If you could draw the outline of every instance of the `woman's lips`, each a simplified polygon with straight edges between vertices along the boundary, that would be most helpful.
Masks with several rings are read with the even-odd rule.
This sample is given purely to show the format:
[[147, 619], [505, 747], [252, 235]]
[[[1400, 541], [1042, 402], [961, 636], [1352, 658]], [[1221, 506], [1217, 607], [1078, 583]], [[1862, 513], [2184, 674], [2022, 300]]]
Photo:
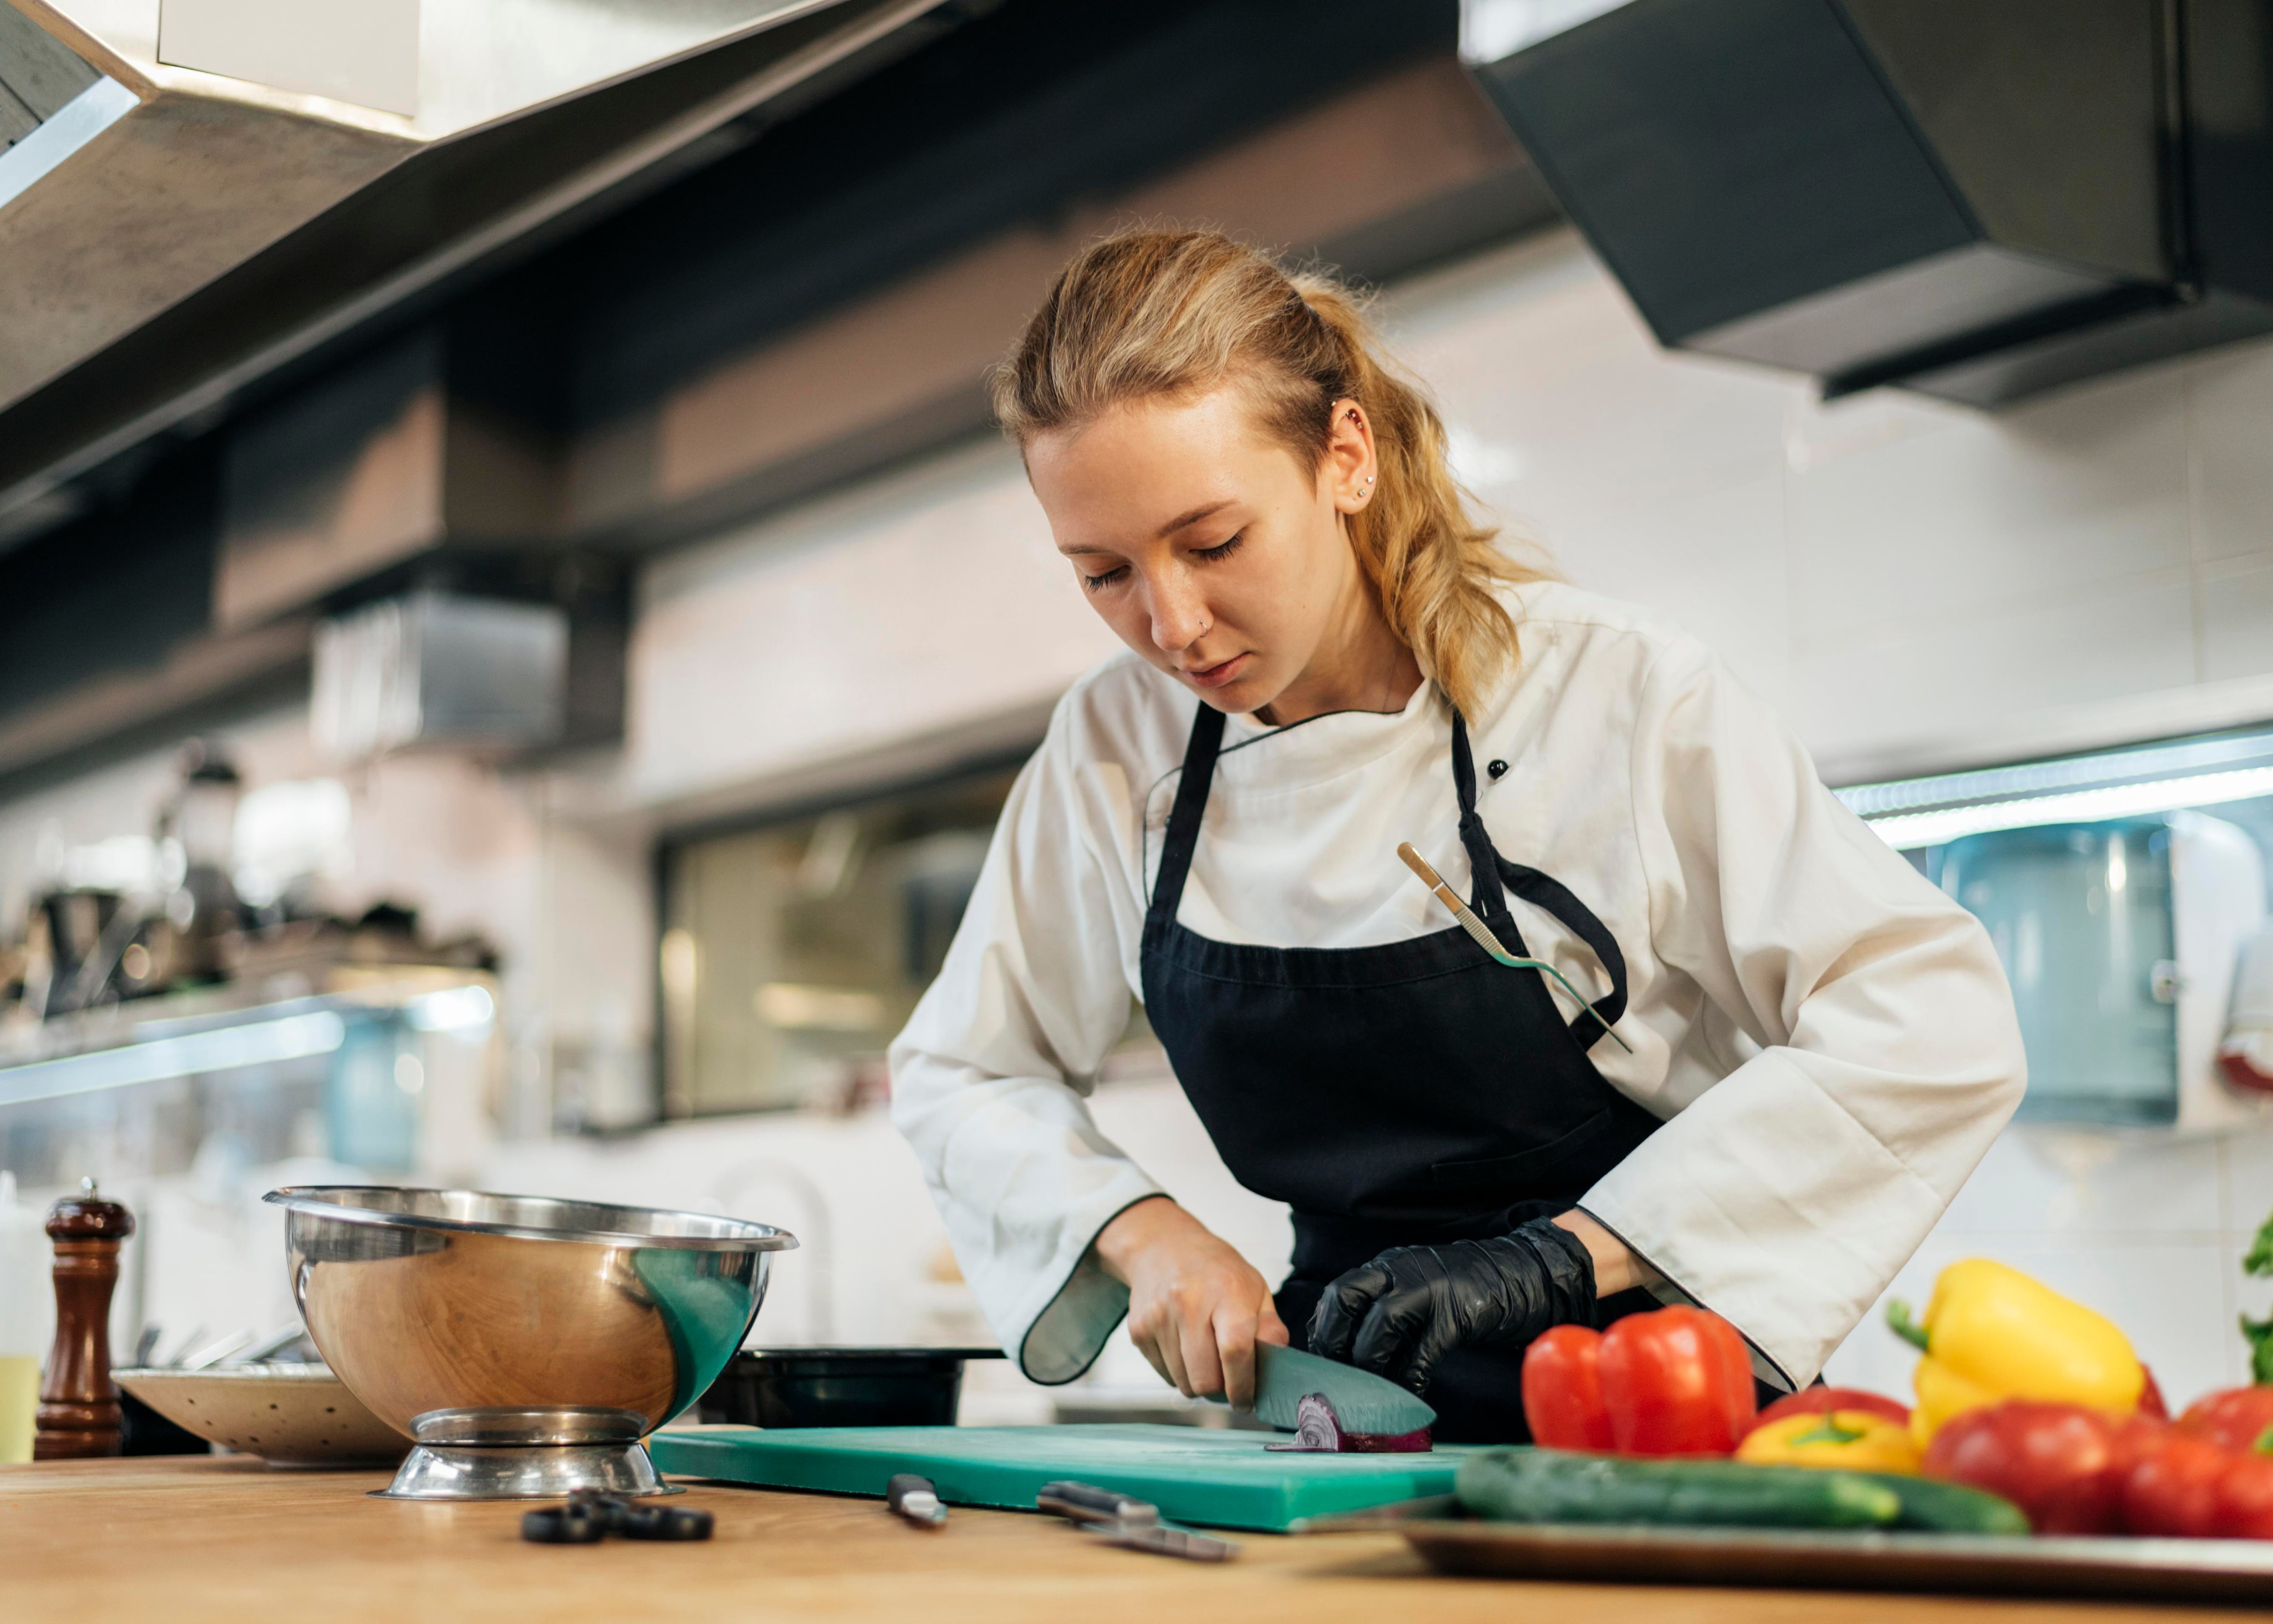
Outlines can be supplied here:
[[1234, 680], [1243, 673], [1251, 658], [1251, 655], [1244, 653], [1212, 665], [1186, 670], [1182, 673], [1197, 687], [1204, 688], [1219, 688]]

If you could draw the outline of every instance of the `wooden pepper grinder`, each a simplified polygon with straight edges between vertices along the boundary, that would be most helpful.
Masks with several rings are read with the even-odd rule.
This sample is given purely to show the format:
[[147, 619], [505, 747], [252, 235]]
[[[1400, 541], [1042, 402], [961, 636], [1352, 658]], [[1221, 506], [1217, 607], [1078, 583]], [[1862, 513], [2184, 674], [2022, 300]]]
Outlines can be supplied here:
[[112, 1380], [108, 1326], [122, 1242], [134, 1231], [133, 1217], [124, 1206], [97, 1198], [95, 1180], [83, 1179], [81, 1195], [57, 1201], [44, 1226], [54, 1247], [53, 1279], [56, 1302], [56, 1332], [36, 1414], [34, 1461], [116, 1455], [121, 1454], [122, 1417], [117, 1388]]

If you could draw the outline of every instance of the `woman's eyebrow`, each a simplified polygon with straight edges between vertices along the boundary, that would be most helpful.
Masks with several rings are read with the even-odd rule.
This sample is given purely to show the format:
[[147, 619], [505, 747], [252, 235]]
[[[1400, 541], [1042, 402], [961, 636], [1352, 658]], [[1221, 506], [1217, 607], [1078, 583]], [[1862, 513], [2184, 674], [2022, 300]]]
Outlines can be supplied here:
[[1156, 532], [1156, 538], [1166, 538], [1232, 505], [1232, 499], [1224, 499], [1195, 508], [1170, 521]]

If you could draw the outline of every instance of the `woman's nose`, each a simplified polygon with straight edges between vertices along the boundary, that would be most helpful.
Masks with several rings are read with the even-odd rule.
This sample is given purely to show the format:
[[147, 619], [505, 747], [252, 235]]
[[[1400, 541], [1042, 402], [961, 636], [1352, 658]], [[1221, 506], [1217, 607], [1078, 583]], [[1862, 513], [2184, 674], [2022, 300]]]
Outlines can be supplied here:
[[1156, 645], [1165, 652], [1174, 653], [1191, 645], [1207, 630], [1210, 622], [1201, 596], [1178, 583], [1156, 582], [1152, 591], [1152, 634]]

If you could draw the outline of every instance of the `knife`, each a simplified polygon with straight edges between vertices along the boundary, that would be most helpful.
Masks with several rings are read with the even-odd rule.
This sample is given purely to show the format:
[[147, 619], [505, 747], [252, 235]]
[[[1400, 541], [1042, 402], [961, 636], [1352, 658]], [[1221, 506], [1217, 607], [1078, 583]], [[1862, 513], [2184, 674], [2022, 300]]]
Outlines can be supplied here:
[[1082, 1531], [1103, 1544], [1190, 1560], [1219, 1562], [1233, 1559], [1241, 1548], [1237, 1542], [1167, 1524], [1156, 1523], [1136, 1525], [1115, 1522], [1084, 1523]]
[[1114, 1491], [1072, 1480], [1059, 1480], [1046, 1484], [1037, 1492], [1037, 1507], [1084, 1524], [1118, 1524], [1131, 1528], [1158, 1523], [1159, 1517], [1157, 1507]]
[[1190, 1560], [1227, 1561], [1239, 1552], [1238, 1543], [1160, 1522], [1157, 1507], [1115, 1491], [1070, 1480], [1058, 1480], [1044, 1485], [1037, 1496], [1037, 1507], [1069, 1518], [1104, 1544]]
[[947, 1508], [938, 1496], [934, 1482], [913, 1472], [892, 1475], [887, 1485], [886, 1503], [889, 1510], [914, 1525], [926, 1528], [943, 1527], [948, 1516]]
[[1437, 1412], [1412, 1392], [1378, 1375], [1314, 1355], [1272, 1344], [1259, 1343], [1256, 1346], [1257, 1391], [1255, 1413], [1268, 1425], [1284, 1431], [1296, 1431], [1298, 1402], [1306, 1395], [1322, 1394], [1332, 1406], [1340, 1427], [1350, 1433], [1405, 1434], [1434, 1425]]

